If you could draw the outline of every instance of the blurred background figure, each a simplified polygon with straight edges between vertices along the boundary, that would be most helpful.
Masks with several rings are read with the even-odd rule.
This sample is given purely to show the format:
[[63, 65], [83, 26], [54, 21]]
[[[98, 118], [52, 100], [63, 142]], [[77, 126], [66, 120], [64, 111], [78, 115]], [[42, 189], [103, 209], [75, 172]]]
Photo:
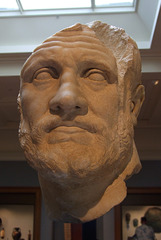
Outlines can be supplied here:
[[131, 238], [127, 240], [133, 239], [136, 240], [153, 240], [157, 239], [155, 237], [154, 231], [152, 227], [147, 225], [147, 221], [146, 217], [142, 217], [141, 220], [141, 226], [137, 227], [135, 233], [135, 235]]

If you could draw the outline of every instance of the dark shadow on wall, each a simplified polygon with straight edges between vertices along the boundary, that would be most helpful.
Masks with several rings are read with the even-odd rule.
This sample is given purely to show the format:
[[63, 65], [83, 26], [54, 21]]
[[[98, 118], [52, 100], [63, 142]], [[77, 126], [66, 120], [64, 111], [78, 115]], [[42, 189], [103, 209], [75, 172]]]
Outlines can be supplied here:
[[0, 186], [4, 187], [8, 186], [12, 187], [12, 186], [16, 187], [21, 186], [30, 186], [32, 187], [39, 186], [39, 184], [37, 174], [35, 170], [29, 166], [27, 162], [23, 161], [0, 161]]
[[129, 179], [126, 182], [128, 187], [161, 187], [161, 161], [155, 160], [156, 161], [151, 161], [147, 160], [149, 161], [142, 161], [142, 168], [138, 174], [134, 175]]

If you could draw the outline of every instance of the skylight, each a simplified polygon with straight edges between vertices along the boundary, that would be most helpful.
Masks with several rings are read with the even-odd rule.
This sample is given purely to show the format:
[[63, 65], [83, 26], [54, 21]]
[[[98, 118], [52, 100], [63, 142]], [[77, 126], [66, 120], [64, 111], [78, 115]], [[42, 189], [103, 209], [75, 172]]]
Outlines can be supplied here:
[[79, 1], [73, 0], [66, 0], [68, 1], [62, 0], [55, 1], [47, 0], [43, 1], [37, 0], [21, 0], [21, 3], [24, 10], [28, 10], [45, 9], [56, 9], [73, 8], [82, 8], [91, 7], [91, 0], [83, 0]]
[[104, 12], [110, 12], [112, 8], [114, 8], [116, 12], [120, 12], [122, 7], [125, 11], [134, 11], [135, 9], [136, 4], [136, 0], [80, 0], [47, 0], [43, 1], [39, 0], [0, 0], [0, 16], [5, 16], [5, 14], [13, 13], [15, 15], [36, 15], [43, 14], [43, 10], [45, 15], [46, 14], [59, 14], [63, 13], [67, 14], [76, 13], [81, 13], [102, 12], [102, 8]]
[[132, 7], [134, 3], [134, 0], [108, 0], [110, 1], [106, 0], [95, 0], [95, 3], [96, 7], [122, 7], [129, 6], [127, 7], [131, 6]]
[[14, 0], [5, 0], [7, 1], [0, 0], [0, 11], [3, 11], [10, 10], [8, 11], [13, 10], [18, 10], [19, 8], [16, 1]]

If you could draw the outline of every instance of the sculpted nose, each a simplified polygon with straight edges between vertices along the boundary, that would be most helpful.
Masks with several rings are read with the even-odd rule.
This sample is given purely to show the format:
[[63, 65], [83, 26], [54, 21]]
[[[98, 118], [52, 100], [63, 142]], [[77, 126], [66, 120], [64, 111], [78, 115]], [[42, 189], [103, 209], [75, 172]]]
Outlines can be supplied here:
[[50, 101], [50, 112], [53, 114], [73, 116], [80, 115], [85, 115], [87, 112], [88, 111], [86, 99], [83, 97], [78, 87], [72, 83], [65, 83], [63, 84], [62, 84], [56, 94]]

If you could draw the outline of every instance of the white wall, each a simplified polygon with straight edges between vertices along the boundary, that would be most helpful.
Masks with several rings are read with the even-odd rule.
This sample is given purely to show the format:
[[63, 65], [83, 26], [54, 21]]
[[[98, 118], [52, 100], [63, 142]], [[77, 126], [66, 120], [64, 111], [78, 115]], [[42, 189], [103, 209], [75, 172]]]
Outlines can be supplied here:
[[2, 220], [3, 226], [5, 230], [5, 240], [12, 239], [12, 232], [14, 227], [19, 227], [21, 230], [21, 234], [22, 232], [21, 238], [28, 239], [27, 237], [30, 229], [32, 235], [33, 237], [33, 223], [34, 209], [32, 205], [0, 205], [0, 217]]

